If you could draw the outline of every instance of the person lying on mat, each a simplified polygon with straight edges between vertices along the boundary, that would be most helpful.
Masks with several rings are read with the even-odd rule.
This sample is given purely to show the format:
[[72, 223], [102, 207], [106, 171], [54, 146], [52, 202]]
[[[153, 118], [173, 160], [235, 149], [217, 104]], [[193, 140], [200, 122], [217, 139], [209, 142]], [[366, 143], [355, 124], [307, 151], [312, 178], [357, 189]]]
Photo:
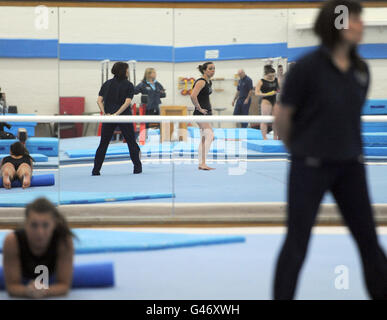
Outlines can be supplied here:
[[[25, 217], [24, 228], [17, 230], [7, 235], [4, 241], [3, 248], [3, 266], [6, 290], [10, 296], [19, 297], [40, 298], [65, 295], [69, 292], [72, 282], [74, 249], [72, 239], [74, 235], [71, 231], [65, 219], [51, 202], [44, 198], [38, 198], [27, 206], [25, 212]], [[48, 279], [52, 280], [54, 275], [55, 281], [50, 284]]]
[[4, 157], [0, 164], [1, 177], [2, 175], [4, 188], [11, 189], [11, 184], [14, 179], [18, 179], [22, 182], [22, 187], [25, 188], [30, 187], [31, 181], [32, 172], [33, 164], [33, 159], [26, 148], [22, 142], [16, 142], [10, 146], [10, 156]]

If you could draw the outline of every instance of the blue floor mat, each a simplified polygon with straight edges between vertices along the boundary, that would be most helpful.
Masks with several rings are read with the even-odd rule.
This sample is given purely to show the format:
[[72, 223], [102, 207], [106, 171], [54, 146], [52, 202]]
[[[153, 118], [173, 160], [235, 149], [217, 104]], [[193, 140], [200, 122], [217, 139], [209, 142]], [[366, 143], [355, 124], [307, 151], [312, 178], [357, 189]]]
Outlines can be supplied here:
[[[108, 230], [73, 229], [74, 232], [78, 239], [74, 239], [75, 251], [77, 254], [113, 252], [155, 250], [197, 246], [245, 242], [245, 236], [214, 235], [190, 234], [159, 233], [143, 232], [114, 231]], [[2, 245], [5, 237], [8, 232], [0, 232], [0, 253], [2, 250]]]
[[0, 197], [0, 207], [24, 207], [29, 203], [39, 197], [45, 197], [57, 205], [60, 195], [60, 204], [64, 205], [75, 204], [84, 204], [99, 203], [123, 201], [143, 200], [150, 199], [169, 198], [173, 198], [175, 194], [169, 193], [152, 193], [130, 192], [122, 193], [124, 192], [81, 192], [61, 191], [60, 193], [53, 191], [45, 191], [32, 191], [14, 192], [7, 194], [4, 191]]
[[[179, 152], [193, 152], [197, 151], [198, 147], [198, 143], [188, 143], [180, 142], [176, 144], [167, 143], [157, 144], [147, 144], [143, 146], [139, 146], [143, 155], [147, 155], [164, 153]], [[78, 149], [66, 150], [66, 154], [71, 158], [95, 157], [96, 148], [91, 149]], [[107, 151], [106, 156], [125, 155], [129, 156], [128, 148], [127, 145], [122, 143], [122, 144], [110, 146]], [[220, 153], [224, 152], [224, 149], [220, 148], [212, 147], [209, 151], [215, 153]]]

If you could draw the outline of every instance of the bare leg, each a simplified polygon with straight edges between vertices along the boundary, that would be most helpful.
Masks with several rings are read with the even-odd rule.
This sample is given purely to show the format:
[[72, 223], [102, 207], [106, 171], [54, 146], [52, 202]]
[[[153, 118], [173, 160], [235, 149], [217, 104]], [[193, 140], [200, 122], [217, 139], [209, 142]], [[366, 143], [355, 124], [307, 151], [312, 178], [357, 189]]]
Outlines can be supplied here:
[[11, 189], [11, 179], [12, 181], [15, 175], [16, 174], [14, 165], [11, 163], [7, 163], [2, 166], [1, 171], [2, 176], [3, 180], [3, 184], [4, 188], [9, 189]]
[[[278, 131], [276, 126], [274, 122], [273, 123], [273, 139], [275, 140], [279, 140]], [[278, 109], [279, 107], [277, 103], [275, 103], [275, 105], [273, 107], [273, 116], [276, 117], [278, 113]]]
[[210, 148], [213, 140], [214, 140], [214, 134], [211, 125], [208, 123], [199, 123], [200, 130], [201, 134], [201, 140], [198, 151], [199, 161], [199, 169], [202, 170], [212, 170], [216, 168], [207, 167], [206, 163], [206, 158]]
[[[265, 99], [262, 99], [261, 106], [261, 114], [264, 115], [271, 115], [272, 111], [272, 106], [270, 102]], [[267, 140], [267, 136], [268, 126], [266, 123], [261, 123], [260, 126], [262, 134], [264, 140]]]
[[18, 177], [22, 182], [22, 189], [30, 187], [31, 183], [32, 170], [30, 165], [24, 163], [22, 164], [21, 164], [16, 173], [16, 174]]

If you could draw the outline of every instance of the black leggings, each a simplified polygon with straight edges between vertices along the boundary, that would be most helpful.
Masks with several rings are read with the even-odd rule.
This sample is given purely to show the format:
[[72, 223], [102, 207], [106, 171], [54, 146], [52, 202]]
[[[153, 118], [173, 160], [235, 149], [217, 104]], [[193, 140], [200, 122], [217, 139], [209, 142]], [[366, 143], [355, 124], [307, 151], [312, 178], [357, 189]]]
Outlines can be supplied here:
[[129, 150], [130, 156], [134, 166], [138, 166], [142, 164], [139, 158], [139, 154], [140, 148], [136, 142], [134, 130], [132, 123], [103, 123], [101, 131], [101, 138], [100, 143], [95, 156], [94, 163], [93, 174], [99, 173], [105, 158], [106, 152], [113, 135], [114, 131], [117, 126], [119, 127], [127, 143]]
[[355, 240], [361, 256], [365, 281], [371, 299], [387, 299], [387, 259], [378, 242], [372, 210], [367, 189], [365, 169], [363, 163], [355, 162], [317, 165], [307, 164], [305, 160], [299, 159], [291, 161], [290, 174], [288, 185], [288, 205], [287, 209], [288, 217], [288, 232], [277, 262], [274, 285], [274, 299], [290, 299], [294, 297], [298, 276], [306, 254], [312, 227], [314, 223], [320, 203], [326, 191], [331, 191], [339, 207], [344, 220]]

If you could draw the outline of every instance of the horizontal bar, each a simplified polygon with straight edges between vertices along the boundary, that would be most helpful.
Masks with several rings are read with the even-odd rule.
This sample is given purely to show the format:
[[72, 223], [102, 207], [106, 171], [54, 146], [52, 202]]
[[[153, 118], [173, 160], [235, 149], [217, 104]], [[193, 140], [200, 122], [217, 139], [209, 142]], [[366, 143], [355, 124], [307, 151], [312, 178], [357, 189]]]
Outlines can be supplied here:
[[[49, 115], [25, 116], [21, 116], [0, 115], [0, 122], [17, 122], [56, 123], [96, 123], [100, 122], [109, 123], [128, 123], [132, 122], [141, 123], [139, 122], [147, 123], [188, 122], [228, 122], [235, 123], [242, 122], [265, 123], [272, 123], [275, 117], [271, 116], [235, 116], [231, 115], [223, 116], [101, 116], [73, 115], [75, 116], [67, 115], [55, 116]], [[362, 116], [362, 122], [387, 122], [387, 115], [374, 115], [376, 116], [366, 115], [368, 116]]]

